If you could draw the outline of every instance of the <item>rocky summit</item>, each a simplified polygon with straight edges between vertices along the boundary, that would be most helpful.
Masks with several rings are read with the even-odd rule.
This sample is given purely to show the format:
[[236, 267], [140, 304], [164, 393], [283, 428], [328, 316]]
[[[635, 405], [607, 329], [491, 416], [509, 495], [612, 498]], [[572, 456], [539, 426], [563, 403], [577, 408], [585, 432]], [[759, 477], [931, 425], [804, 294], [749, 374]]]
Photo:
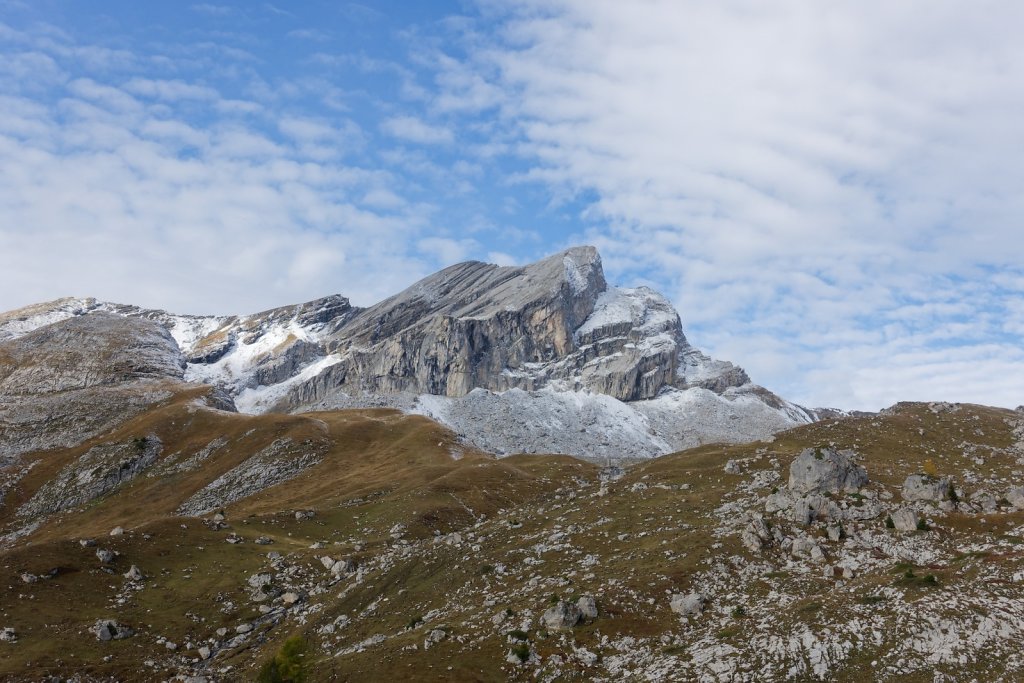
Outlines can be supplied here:
[[596, 251], [584, 246], [520, 268], [471, 263], [454, 266], [371, 308], [358, 309], [340, 295], [248, 316], [186, 316], [85, 299], [62, 299], [0, 316], [0, 680], [25, 681], [467, 681], [1017, 681], [1024, 675], [1024, 410], [944, 403], [900, 403], [875, 415], [805, 410], [756, 385], [735, 365], [710, 359], [686, 341], [678, 313], [653, 290], [608, 287]]

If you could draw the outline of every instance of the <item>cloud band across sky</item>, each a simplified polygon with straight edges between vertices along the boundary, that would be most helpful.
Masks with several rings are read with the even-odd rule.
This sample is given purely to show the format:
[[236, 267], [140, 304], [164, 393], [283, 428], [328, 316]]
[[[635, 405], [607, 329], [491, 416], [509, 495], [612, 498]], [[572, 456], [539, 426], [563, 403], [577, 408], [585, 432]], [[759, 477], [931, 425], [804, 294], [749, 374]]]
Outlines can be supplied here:
[[85, 22], [64, 2], [46, 15], [14, 2], [0, 7], [0, 309], [67, 294], [90, 295], [190, 312], [241, 312], [339, 292], [367, 304], [454, 260], [527, 261], [576, 242], [597, 244], [612, 281], [653, 285], [673, 298], [693, 343], [745, 366], [757, 381], [805, 404], [875, 409], [901, 399], [965, 400], [1012, 406], [1024, 402], [1024, 193], [1024, 169], [1015, 150], [1024, 149], [1024, 50], [1014, 32], [1024, 19], [1024, 8], [1008, 1], [954, 2], [643, 2], [484, 2], [413, 15], [349, 5], [305, 15], [267, 5], [202, 4], [183, 17], [151, 17], [152, 29], [110, 7], [103, 21]]

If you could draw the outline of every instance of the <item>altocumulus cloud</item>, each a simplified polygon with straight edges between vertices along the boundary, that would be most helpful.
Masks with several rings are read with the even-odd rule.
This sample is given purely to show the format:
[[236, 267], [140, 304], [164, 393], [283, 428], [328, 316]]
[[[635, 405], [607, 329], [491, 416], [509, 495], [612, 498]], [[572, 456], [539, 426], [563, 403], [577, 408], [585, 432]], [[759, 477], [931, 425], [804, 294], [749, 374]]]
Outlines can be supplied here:
[[584, 203], [580, 236], [601, 246], [609, 270], [621, 281], [650, 281], [672, 294], [696, 343], [746, 365], [756, 379], [798, 401], [875, 409], [899, 399], [953, 399], [1012, 405], [1024, 403], [1024, 354], [1020, 345], [1024, 214], [1024, 169], [1015, 150], [1024, 149], [1024, 44], [1017, 33], [1024, 20], [1024, 5], [1008, 1], [806, 2], [704, 2], [579, 0], [482, 3], [485, 20], [462, 28], [464, 58], [439, 49], [436, 109], [497, 119], [529, 166], [521, 177]]
[[367, 197], [389, 196], [402, 182], [387, 171], [348, 161], [362, 144], [360, 126], [345, 118], [320, 119], [282, 112], [278, 101], [224, 97], [216, 88], [174, 78], [153, 77], [163, 67], [175, 72], [186, 57], [202, 68], [204, 55], [177, 45], [177, 59], [79, 44], [53, 27], [33, 32], [0, 27], [8, 47], [0, 67], [0, 215], [0, 269], [3, 273], [2, 310], [62, 295], [93, 296], [185, 311], [222, 313], [258, 310], [340, 290], [364, 305], [383, 297], [439, 264], [416, 253], [415, 245], [433, 208], [410, 201], [366, 201]]

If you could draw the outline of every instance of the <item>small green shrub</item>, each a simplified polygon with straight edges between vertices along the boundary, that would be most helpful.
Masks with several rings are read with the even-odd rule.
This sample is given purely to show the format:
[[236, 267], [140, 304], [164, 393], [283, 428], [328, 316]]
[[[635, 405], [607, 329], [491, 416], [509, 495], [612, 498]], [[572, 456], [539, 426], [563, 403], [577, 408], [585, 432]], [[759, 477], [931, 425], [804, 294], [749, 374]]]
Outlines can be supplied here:
[[507, 637], [520, 641], [526, 641], [528, 638], [528, 634], [524, 631], [518, 629], [507, 632]]
[[742, 618], [746, 616], [746, 609], [742, 606], [736, 606], [731, 612], [731, 616], [734, 618]]
[[306, 680], [306, 674], [303, 660], [307, 647], [305, 640], [300, 636], [293, 636], [285, 641], [282, 646], [270, 661], [266, 662], [260, 670], [257, 679], [258, 683], [300, 683]]
[[526, 642], [513, 645], [510, 651], [522, 662], [526, 662], [530, 656], [530, 646]]
[[886, 600], [885, 596], [878, 595], [859, 596], [856, 600], [857, 603], [867, 605], [873, 605], [881, 603]]
[[423, 617], [420, 615], [416, 615], [410, 619], [410, 620], [407, 624], [406, 628], [410, 630], [416, 628], [419, 624], [423, 623]]
[[930, 528], [927, 522], [924, 518], [918, 520], [916, 527], [918, 531], [929, 531]]
[[890, 514], [886, 518], [884, 523], [886, 528], [890, 529], [894, 529], [895, 528], [895, 524]]

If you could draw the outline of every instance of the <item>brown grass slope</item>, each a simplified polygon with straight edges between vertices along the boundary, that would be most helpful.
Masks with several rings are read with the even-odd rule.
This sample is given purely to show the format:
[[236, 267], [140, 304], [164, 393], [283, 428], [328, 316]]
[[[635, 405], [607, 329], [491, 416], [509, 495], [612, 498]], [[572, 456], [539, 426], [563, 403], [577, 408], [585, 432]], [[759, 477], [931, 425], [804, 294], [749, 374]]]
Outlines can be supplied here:
[[[378, 681], [393, 678], [454, 681], [638, 679], [693, 680], [693, 648], [719, 646], [745, 651], [759, 643], [767, 623], [780, 633], [836, 631], [853, 618], [890, 624], [897, 639], [906, 610], [971, 589], [1000, 595], [1014, 587], [988, 581], [995, 566], [1004, 573], [1024, 564], [1017, 547], [1023, 515], [1004, 507], [994, 514], [950, 513], [928, 535], [948, 553], [931, 567], [910, 566], [938, 576], [937, 586], [899, 583], [908, 566], [893, 556], [841, 585], [818, 574], [794, 573], [779, 555], [752, 556], [732, 533], [721, 533], [722, 507], [736, 500], [738, 487], [761, 470], [782, 470], [802, 448], [829, 444], [857, 450], [877, 490], [895, 490], [907, 475], [933, 467], [967, 489], [996, 488], [1021, 478], [1011, 411], [971, 405], [940, 413], [923, 404], [904, 404], [890, 414], [820, 422], [783, 433], [770, 443], [703, 447], [638, 464], [621, 479], [601, 487], [595, 466], [562, 456], [515, 456], [499, 460], [465, 449], [452, 434], [424, 418], [382, 409], [252, 417], [197, 407], [197, 390], [180, 394], [111, 433], [75, 449], [37, 454], [39, 463], [4, 502], [2, 521], [13, 529], [12, 512], [55, 472], [96, 443], [155, 434], [165, 445], [154, 471], [184, 462], [218, 439], [226, 441], [195, 469], [137, 478], [89, 506], [59, 515], [0, 555], [3, 624], [16, 628], [20, 641], [2, 651], [0, 678], [33, 681], [47, 675], [78, 675], [83, 680], [155, 680], [190, 671], [216, 680], [249, 681], [292, 637], [308, 645], [302, 661], [308, 680]], [[226, 529], [173, 513], [190, 495], [276, 440], [326, 442], [324, 460], [293, 479], [226, 506]], [[264, 622], [245, 582], [250, 575], [270, 570], [285, 588], [305, 591], [303, 612]], [[536, 622], [551, 598], [597, 596], [600, 615], [565, 634], [548, 633]], [[853, 649], [829, 676], [849, 681], [881, 678], [892, 643]], [[670, 594], [705, 589], [715, 571], [730, 589], [717, 591], [704, 618], [682, 620], [667, 609]], [[957, 680], [1013, 680], [1005, 660], [996, 655], [933, 668]], [[132, 639], [100, 644], [86, 629], [98, 618], [115, 618], [139, 631]], [[77, 539], [84, 536], [120, 553], [109, 574]], [[216, 630], [257, 622], [253, 636], [239, 647], [225, 647]], [[360, 572], [334, 579], [318, 560], [323, 555], [351, 560]], [[543, 664], [524, 666], [505, 660], [520, 637]], [[148, 576], [139, 591], [120, 576], [134, 563]], [[748, 581], [733, 558], [772, 566]], [[771, 681], [772, 675], [741, 658], [738, 674]], [[932, 680], [932, 668], [887, 677], [892, 680]], [[728, 458], [744, 462], [742, 476], [722, 472]], [[211, 661], [199, 661], [195, 648], [207, 642], [215, 649]], [[576, 654], [584, 649], [597, 655], [597, 664], [586, 666]], [[427, 650], [423, 644], [434, 629], [446, 635]], [[979, 539], [992, 541], [993, 551], [972, 552]], [[23, 572], [52, 577], [26, 585]], [[267, 564], [270, 551], [282, 554], [283, 565]], [[121, 537], [106, 535], [117, 524], [130, 531]], [[295, 510], [315, 510], [315, 517], [297, 520]], [[564, 663], [556, 671], [547, 665], [555, 655]], [[881, 519], [867, 523], [883, 534]], [[171, 652], [161, 637], [179, 646]]]

